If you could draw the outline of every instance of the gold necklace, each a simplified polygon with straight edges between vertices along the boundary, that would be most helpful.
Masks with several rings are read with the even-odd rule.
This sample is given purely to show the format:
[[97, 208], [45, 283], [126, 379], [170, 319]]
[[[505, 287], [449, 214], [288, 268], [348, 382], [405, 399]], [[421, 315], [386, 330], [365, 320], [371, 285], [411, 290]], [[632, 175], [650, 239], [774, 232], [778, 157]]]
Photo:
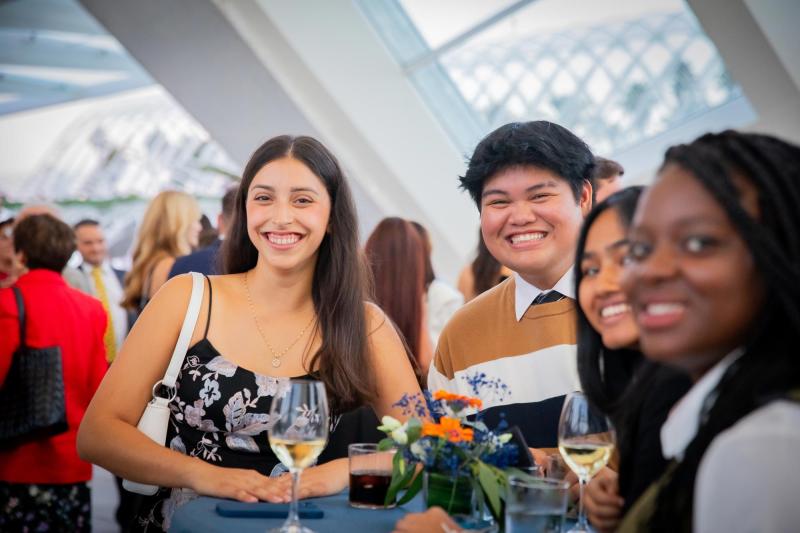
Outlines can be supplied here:
[[308, 324], [303, 328], [295, 339], [284, 349], [278, 352], [272, 347], [262, 329], [259, 321], [256, 312], [250, 293], [247, 278], [249, 272], [246, 272], [244, 278], [244, 284], [249, 305], [258, 331], [264, 343], [272, 354], [272, 361], [271, 363], [274, 368], [278, 368], [281, 364], [281, 359], [304, 335], [307, 330], [315, 320], [315, 315], [312, 315], [312, 317]]

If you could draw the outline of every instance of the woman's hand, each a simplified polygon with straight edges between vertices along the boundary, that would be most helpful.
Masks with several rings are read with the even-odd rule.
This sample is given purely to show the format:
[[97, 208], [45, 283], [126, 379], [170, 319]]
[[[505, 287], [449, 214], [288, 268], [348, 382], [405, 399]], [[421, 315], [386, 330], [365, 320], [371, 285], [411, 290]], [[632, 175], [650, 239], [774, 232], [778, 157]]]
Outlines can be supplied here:
[[618, 525], [621, 517], [624, 500], [619, 496], [618, 479], [618, 474], [609, 468], [604, 468], [595, 475], [588, 484], [584, 493], [584, 504], [589, 520], [595, 528], [602, 533], [614, 531]]
[[255, 502], [261, 500], [276, 503], [288, 502], [290, 498], [291, 484], [286, 484], [279, 478], [272, 478], [265, 476], [254, 470], [233, 468], [225, 468], [203, 463], [196, 466], [190, 475], [188, 486], [200, 495], [234, 499], [245, 502]]
[[[342, 458], [317, 466], [313, 466], [302, 471], [297, 495], [299, 499], [325, 496], [338, 493], [346, 488], [349, 482], [348, 458]], [[287, 492], [287, 502], [291, 495], [291, 487], [292, 477], [290, 473], [285, 473], [276, 479]]]
[[394, 533], [419, 533], [442, 532], [451, 532], [456, 533], [462, 530], [457, 525], [441, 507], [432, 507], [421, 513], [411, 513], [406, 515], [396, 523]]

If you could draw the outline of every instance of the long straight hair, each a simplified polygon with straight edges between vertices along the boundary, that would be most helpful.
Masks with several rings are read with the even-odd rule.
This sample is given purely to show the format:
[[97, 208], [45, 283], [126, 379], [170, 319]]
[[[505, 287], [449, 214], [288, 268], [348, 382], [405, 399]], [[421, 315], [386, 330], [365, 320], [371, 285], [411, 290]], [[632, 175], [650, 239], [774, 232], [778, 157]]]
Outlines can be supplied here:
[[425, 295], [425, 246], [418, 232], [410, 222], [398, 217], [389, 217], [380, 221], [366, 242], [365, 249], [368, 262], [372, 272], [375, 301], [393, 321], [405, 339], [415, 358], [419, 362], [423, 316], [422, 312]]
[[312, 298], [322, 337], [322, 344], [310, 361], [310, 369], [326, 386], [333, 409], [339, 412], [347, 411], [372, 400], [376, 394], [376, 386], [369, 355], [365, 309], [367, 298], [366, 281], [368, 277], [359, 244], [357, 216], [350, 189], [338, 162], [331, 152], [315, 139], [307, 136], [296, 137], [285, 135], [270, 139], [256, 150], [247, 164], [236, 196], [235, 207], [229, 231], [222, 247], [223, 272], [231, 274], [245, 272], [255, 267], [258, 259], [258, 251], [248, 236], [246, 212], [247, 193], [254, 176], [268, 163], [286, 157], [302, 162], [324, 185], [330, 197], [331, 203], [329, 230], [321, 242], [312, 281]]
[[[667, 150], [664, 165], [676, 164], [696, 178], [720, 205], [749, 250], [766, 288], [766, 299], [742, 354], [728, 369], [711, 395], [717, 398], [666, 485], [659, 491], [649, 527], [653, 531], [691, 531], [696, 473], [704, 454], [715, 438], [747, 415], [775, 398], [785, 397], [800, 386], [800, 364], [796, 347], [800, 344], [800, 241], [796, 232], [800, 222], [800, 147], [770, 136], [726, 131], [719, 134], [706, 134], [688, 145], [679, 145]], [[750, 182], [757, 189], [759, 210], [758, 218], [751, 217], [742, 206], [734, 179], [740, 176]]]

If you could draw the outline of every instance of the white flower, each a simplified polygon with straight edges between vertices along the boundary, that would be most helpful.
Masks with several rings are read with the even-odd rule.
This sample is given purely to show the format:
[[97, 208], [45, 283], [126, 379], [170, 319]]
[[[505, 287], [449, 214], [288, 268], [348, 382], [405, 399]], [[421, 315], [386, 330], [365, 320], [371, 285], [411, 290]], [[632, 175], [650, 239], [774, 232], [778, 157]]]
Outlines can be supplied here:
[[404, 445], [408, 443], [408, 436], [406, 432], [407, 429], [406, 424], [404, 424], [398, 428], [391, 431], [391, 437], [397, 444]]
[[419, 441], [415, 441], [415, 442], [411, 444], [410, 449], [411, 453], [418, 459], [424, 461], [426, 456], [425, 450], [423, 446], [421, 445]]
[[378, 427], [379, 430], [387, 433], [392, 432], [404, 425], [400, 421], [388, 415], [381, 418], [382, 425]]
[[508, 443], [512, 438], [512, 434], [510, 433], [504, 433], [506, 434], [501, 434], [498, 438], [498, 440], [501, 445], [504, 444]]

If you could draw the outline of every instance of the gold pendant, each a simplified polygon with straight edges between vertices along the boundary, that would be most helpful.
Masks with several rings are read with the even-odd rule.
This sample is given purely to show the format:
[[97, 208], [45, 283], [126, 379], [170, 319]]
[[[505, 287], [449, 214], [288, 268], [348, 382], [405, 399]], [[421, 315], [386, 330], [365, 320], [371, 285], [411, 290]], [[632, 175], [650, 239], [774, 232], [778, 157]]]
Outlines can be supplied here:
[[274, 368], [278, 368], [281, 364], [281, 362], [279, 358], [275, 357], [273, 357], [272, 361], [272, 365]]

